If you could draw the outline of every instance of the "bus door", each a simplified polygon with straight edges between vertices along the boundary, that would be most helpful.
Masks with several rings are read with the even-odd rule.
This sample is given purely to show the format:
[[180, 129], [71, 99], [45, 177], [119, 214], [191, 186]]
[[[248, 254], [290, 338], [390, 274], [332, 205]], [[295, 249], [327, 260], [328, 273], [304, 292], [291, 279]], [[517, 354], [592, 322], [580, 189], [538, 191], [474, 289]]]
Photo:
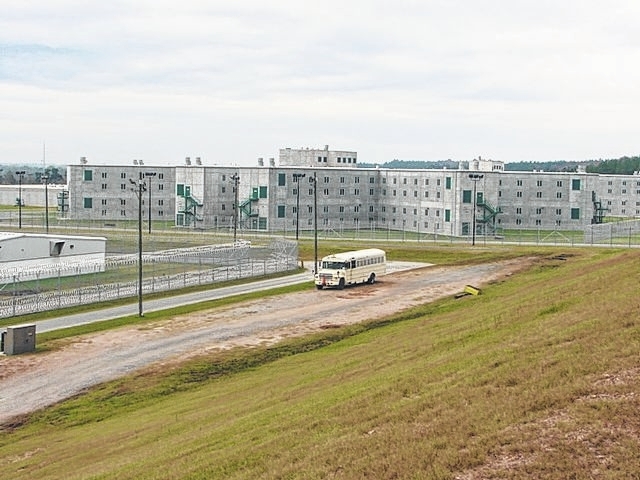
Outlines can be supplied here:
[[355, 272], [356, 264], [356, 260], [353, 260], [345, 262], [345, 267], [346, 281], [349, 282], [353, 282], [354, 270]]

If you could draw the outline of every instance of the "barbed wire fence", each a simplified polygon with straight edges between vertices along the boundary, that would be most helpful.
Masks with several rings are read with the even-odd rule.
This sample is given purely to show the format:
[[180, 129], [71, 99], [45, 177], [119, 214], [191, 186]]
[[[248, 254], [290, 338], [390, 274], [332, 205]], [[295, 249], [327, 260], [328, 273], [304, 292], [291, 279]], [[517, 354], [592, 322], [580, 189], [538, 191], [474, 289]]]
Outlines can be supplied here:
[[[30, 266], [20, 271], [13, 269], [0, 272], [0, 318], [5, 318], [75, 306], [135, 297], [138, 293], [138, 280], [126, 280], [135, 276], [138, 258], [135, 254], [109, 256], [104, 263], [89, 263], [70, 262], [53, 265]], [[248, 242], [225, 245], [179, 248], [143, 254], [142, 262], [147, 274], [143, 276], [142, 289], [143, 294], [160, 293], [190, 287], [290, 271], [298, 269], [298, 246], [296, 242], [283, 239], [274, 239], [266, 246], [253, 246]], [[121, 279], [121, 281], [103, 281], [110, 278]]]

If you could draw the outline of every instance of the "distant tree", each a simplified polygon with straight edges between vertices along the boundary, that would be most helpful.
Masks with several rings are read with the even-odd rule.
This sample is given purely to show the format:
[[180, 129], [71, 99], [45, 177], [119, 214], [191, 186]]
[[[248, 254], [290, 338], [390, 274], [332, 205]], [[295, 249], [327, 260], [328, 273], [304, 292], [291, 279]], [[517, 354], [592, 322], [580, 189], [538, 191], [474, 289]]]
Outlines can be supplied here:
[[[42, 183], [42, 179], [43, 171], [42, 166], [36, 165], [25, 165], [7, 164], [5, 165], [0, 165], [0, 184], [10, 185], [18, 183], [18, 176], [14, 174], [17, 171], [25, 171], [25, 175], [23, 177], [23, 184], [37, 184]], [[49, 183], [54, 184], [66, 184], [66, 169], [61, 170], [58, 166], [49, 166], [45, 169], [49, 176]]]
[[629, 157], [625, 156], [617, 159], [612, 159], [593, 161], [594, 162], [587, 167], [587, 172], [591, 173], [610, 174], [632, 175], [635, 172], [640, 171], [640, 156]]

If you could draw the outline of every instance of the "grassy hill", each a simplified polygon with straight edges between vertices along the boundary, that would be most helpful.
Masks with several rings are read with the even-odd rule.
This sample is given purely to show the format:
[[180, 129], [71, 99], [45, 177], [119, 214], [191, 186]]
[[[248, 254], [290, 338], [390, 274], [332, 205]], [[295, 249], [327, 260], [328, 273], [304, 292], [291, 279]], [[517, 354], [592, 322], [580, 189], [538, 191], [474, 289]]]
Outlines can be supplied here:
[[479, 297], [452, 298], [406, 311], [381, 321], [335, 330], [269, 347], [221, 352], [168, 371], [150, 370], [97, 388], [81, 396], [27, 418], [0, 436], [0, 465], [5, 476], [14, 479], [105, 479], [388, 478], [463, 479], [498, 478], [638, 478], [640, 474], [640, 357], [639, 282], [640, 251], [607, 249], [568, 249], [541, 255], [534, 267], [505, 281], [486, 286]]

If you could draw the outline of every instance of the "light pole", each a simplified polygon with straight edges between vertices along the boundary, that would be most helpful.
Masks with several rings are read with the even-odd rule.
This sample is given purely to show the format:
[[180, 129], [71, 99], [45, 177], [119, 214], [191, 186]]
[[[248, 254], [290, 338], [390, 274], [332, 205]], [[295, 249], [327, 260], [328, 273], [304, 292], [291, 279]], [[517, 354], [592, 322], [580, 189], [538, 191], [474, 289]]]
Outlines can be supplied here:
[[19, 179], [19, 195], [17, 201], [18, 199], [19, 215], [19, 229], [23, 228], [22, 227], [22, 202], [23, 204], [22, 197], [22, 184], [23, 178], [25, 174], [25, 170], [20, 170], [22, 171], [15, 171], [16, 175], [18, 175]]
[[299, 237], [299, 207], [300, 185], [300, 179], [305, 177], [305, 173], [293, 173], [294, 183], [296, 183], [296, 241]]
[[156, 172], [146, 172], [145, 171], [144, 176], [148, 178], [148, 204], [149, 202], [148, 209], [148, 233], [151, 234], [152, 212], [151, 201], [151, 181], [152, 177], [156, 176]]
[[137, 182], [131, 179], [130, 182], [135, 186], [134, 191], [138, 199], [138, 251], [138, 296], [139, 316], [142, 317], [143, 313], [142, 294], [143, 290], [142, 285], [142, 240], [142, 195], [145, 190], [145, 183], [142, 178], [139, 178]]
[[49, 231], [49, 227], [48, 208], [48, 185], [49, 175], [45, 173], [45, 174], [41, 176], [41, 180], [43, 181], [45, 188], [45, 224], [46, 232], [48, 235]]
[[472, 232], [472, 246], [476, 245], [475, 244], [476, 228], [476, 224], [477, 192], [476, 194], [477, 188], [477, 182], [483, 178], [483, 174], [469, 174], [469, 178], [473, 181], [474, 186], [473, 193], [473, 209]]
[[313, 177], [310, 177], [310, 181], [313, 185], [314, 207], [314, 275], [318, 270], [318, 240], [317, 217], [317, 181], [316, 172], [314, 172]]
[[234, 246], [236, 243], [237, 235], [238, 213], [238, 207], [239, 209], [238, 202], [239, 196], [238, 187], [240, 178], [236, 172], [231, 177], [231, 179], [234, 183], [234, 194], [233, 217], [233, 234]]

